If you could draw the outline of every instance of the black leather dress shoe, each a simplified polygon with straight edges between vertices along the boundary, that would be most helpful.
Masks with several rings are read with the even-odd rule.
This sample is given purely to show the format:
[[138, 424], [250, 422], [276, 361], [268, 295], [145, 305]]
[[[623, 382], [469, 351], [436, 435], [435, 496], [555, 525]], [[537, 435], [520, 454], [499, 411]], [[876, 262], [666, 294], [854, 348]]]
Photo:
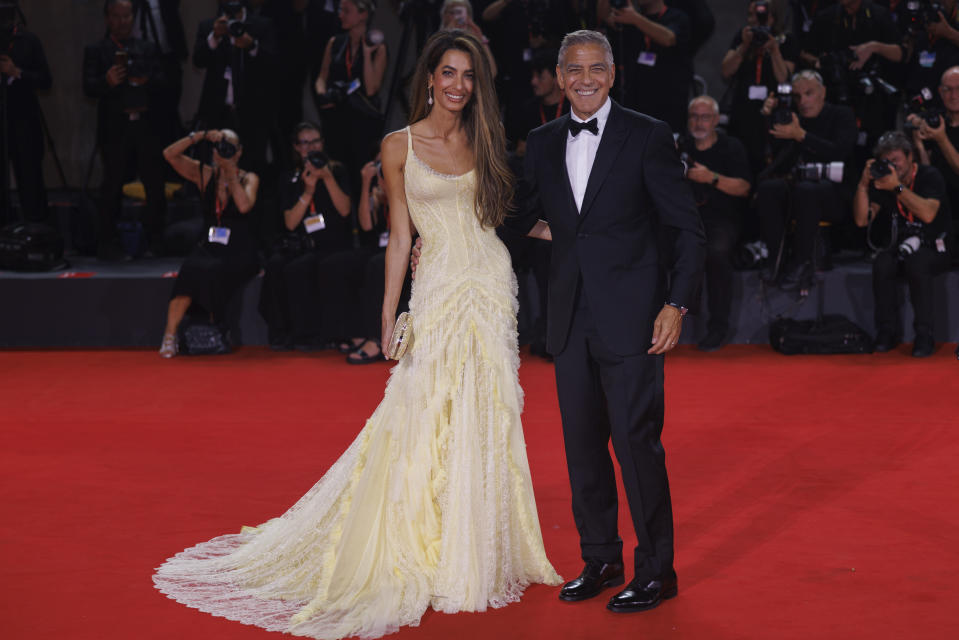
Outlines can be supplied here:
[[873, 346], [874, 351], [881, 353], [894, 350], [899, 344], [899, 339], [894, 332], [886, 330], [880, 330], [877, 336]]
[[914, 339], [914, 344], [912, 352], [912, 357], [927, 357], [932, 355], [935, 351], [935, 342], [933, 336], [926, 334], [917, 334]]
[[625, 582], [623, 563], [611, 563], [607, 564], [596, 561], [588, 561], [579, 577], [565, 584], [560, 593], [559, 599], [570, 602], [579, 601], [591, 598], [597, 595], [605, 588], [621, 585]]
[[611, 598], [607, 606], [610, 611], [622, 613], [645, 611], [656, 607], [664, 600], [675, 597], [678, 593], [677, 578], [674, 571], [662, 579], [656, 579], [651, 581], [635, 579], [629, 583], [625, 589]]

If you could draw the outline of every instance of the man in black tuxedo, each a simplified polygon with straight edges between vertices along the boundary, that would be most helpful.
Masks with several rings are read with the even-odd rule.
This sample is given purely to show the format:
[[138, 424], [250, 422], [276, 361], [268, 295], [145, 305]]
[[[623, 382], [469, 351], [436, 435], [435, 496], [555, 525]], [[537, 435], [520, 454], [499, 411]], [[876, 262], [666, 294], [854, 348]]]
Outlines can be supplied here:
[[163, 76], [167, 80], [164, 90], [156, 94], [155, 107], [159, 121], [161, 145], [165, 146], [184, 135], [179, 108], [182, 92], [183, 63], [188, 57], [186, 34], [180, 13], [180, 0], [134, 0], [134, 37], [153, 42], [158, 49]]
[[[611, 437], [621, 469], [638, 544], [635, 553], [635, 578], [609, 601], [608, 608], [618, 613], [649, 609], [678, 593], [673, 562], [673, 526], [664, 450], [660, 439], [664, 415], [664, 355], [677, 344], [685, 311], [698, 297], [705, 255], [706, 236], [667, 124], [617, 105], [607, 97], [616, 72], [607, 38], [594, 30], [568, 33], [560, 50], [557, 76], [573, 111], [534, 130], [528, 136], [524, 175], [521, 186], [522, 212], [508, 223], [525, 234], [541, 219], [548, 221], [553, 244], [550, 269], [547, 350], [553, 354], [572, 495], [572, 508], [586, 565], [581, 575], [561, 588], [561, 600], [582, 601], [624, 581], [622, 542], [617, 531], [617, 490], [608, 445]], [[657, 237], [674, 237], [672, 270], [668, 275], [661, 263]]]
[[244, 147], [243, 160], [244, 168], [263, 176], [267, 167], [266, 152], [270, 131], [275, 126], [274, 83], [276, 44], [274, 28], [270, 19], [254, 15], [247, 9], [245, 0], [221, 0], [218, 18], [202, 21], [198, 26], [193, 58], [196, 67], [206, 69], [197, 116], [197, 127], [207, 129], [232, 129], [238, 131]]

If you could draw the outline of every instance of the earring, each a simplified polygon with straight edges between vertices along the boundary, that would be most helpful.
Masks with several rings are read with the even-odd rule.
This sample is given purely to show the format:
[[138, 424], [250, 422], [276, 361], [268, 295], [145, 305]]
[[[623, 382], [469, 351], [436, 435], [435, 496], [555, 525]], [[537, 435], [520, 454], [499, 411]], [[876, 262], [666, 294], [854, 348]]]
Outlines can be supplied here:
[[428, 99], [427, 104], [431, 106], [434, 102], [433, 97], [433, 88], [432, 86], [428, 86]]

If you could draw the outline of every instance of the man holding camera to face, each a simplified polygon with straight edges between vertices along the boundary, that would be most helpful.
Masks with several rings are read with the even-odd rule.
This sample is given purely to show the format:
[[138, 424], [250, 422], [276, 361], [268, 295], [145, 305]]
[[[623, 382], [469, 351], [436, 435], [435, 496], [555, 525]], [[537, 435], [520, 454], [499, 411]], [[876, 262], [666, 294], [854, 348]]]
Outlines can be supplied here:
[[[916, 164], [911, 142], [905, 134], [895, 131], [882, 135], [875, 149], [875, 158], [868, 160], [855, 193], [853, 210], [856, 224], [861, 227], [870, 227], [867, 237], [877, 252], [874, 259], [872, 273], [877, 333], [874, 349], [879, 352], [892, 351], [898, 344], [901, 337], [895, 279], [902, 273], [906, 276], [913, 308], [915, 337], [912, 353], [913, 357], [927, 357], [935, 351], [933, 332], [934, 292], [932, 282], [934, 276], [948, 268], [952, 249], [952, 223], [942, 175], [933, 167]], [[885, 246], [877, 247], [874, 239], [880, 236], [886, 239]]]
[[86, 96], [99, 99], [98, 110], [97, 139], [102, 155], [104, 173], [97, 228], [98, 240], [98, 257], [103, 260], [118, 260], [124, 257], [119, 242], [116, 223], [122, 200], [122, 188], [127, 172], [129, 154], [136, 152], [138, 170], [146, 193], [146, 217], [144, 225], [152, 253], [159, 253], [166, 205], [158, 117], [154, 104], [157, 92], [164, 89], [165, 80], [161, 71], [157, 49], [153, 43], [132, 37], [133, 21], [133, 8], [131, 0], [108, 0], [105, 4], [105, 18], [108, 34], [103, 40], [84, 49], [83, 85]]
[[206, 69], [197, 116], [197, 126], [212, 129], [228, 128], [237, 130], [244, 143], [244, 165], [262, 177], [266, 172], [266, 150], [275, 113], [272, 103], [274, 60], [276, 50], [275, 35], [271, 21], [248, 12], [246, 0], [220, 0], [218, 17], [199, 23], [193, 58], [195, 67]]
[[768, 248], [773, 265], [767, 265], [766, 279], [778, 276], [774, 269], [776, 256], [785, 250], [785, 233], [791, 216], [796, 222], [792, 263], [779, 281], [782, 289], [807, 289], [811, 285], [815, 244], [820, 221], [837, 222], [843, 217], [848, 197], [841, 184], [856, 143], [857, 130], [855, 116], [850, 108], [826, 103], [826, 90], [820, 74], [807, 70], [794, 75], [791, 84], [783, 86], [765, 101], [761, 112], [770, 119], [770, 134], [777, 150], [773, 163], [760, 174], [757, 198], [761, 237]]
[[931, 165], [937, 168], [944, 178], [949, 202], [959, 204], [959, 66], [946, 70], [942, 75], [938, 90], [943, 108], [911, 113], [906, 118], [906, 129], [912, 132], [912, 140], [916, 153], [916, 158], [922, 165]]

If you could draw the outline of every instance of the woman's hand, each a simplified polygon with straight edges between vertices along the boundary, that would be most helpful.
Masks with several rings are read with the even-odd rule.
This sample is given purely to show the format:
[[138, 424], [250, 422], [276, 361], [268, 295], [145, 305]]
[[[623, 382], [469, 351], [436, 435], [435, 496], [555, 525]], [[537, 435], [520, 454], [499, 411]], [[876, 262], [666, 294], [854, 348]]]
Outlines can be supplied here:
[[222, 131], [218, 130], [209, 130], [205, 132], [204, 139], [213, 143], [219, 142], [223, 137]]

